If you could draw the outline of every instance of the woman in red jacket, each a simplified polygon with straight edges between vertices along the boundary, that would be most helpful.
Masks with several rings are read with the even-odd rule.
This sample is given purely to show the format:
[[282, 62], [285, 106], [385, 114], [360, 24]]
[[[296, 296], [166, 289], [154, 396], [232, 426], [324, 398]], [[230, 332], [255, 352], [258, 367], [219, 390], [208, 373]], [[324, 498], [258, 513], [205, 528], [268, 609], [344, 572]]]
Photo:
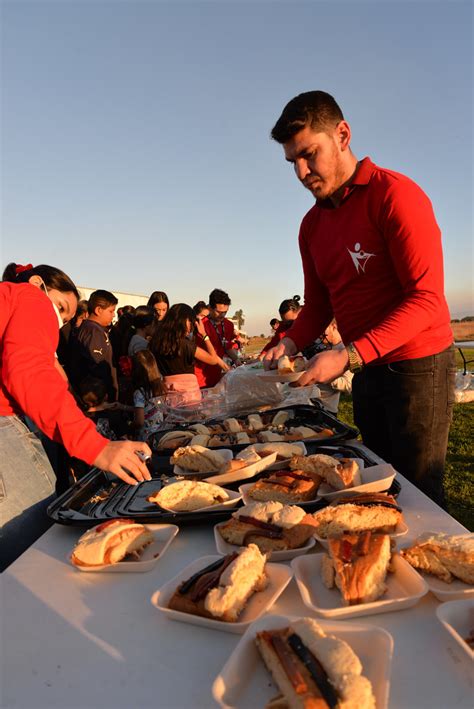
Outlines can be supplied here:
[[39, 439], [25, 425], [22, 417], [27, 416], [50, 438], [64, 445], [68, 453], [115, 475], [131, 485], [150, 478], [149, 472], [136, 453], [151, 454], [146, 443], [128, 441], [112, 442], [98, 434], [93, 423], [83, 415], [69, 391], [67, 382], [60, 374], [55, 354], [59, 337], [59, 328], [73, 317], [76, 311], [79, 294], [74, 284], [66, 274], [52, 266], [18, 266], [11, 263], [5, 270], [0, 287], [0, 496], [3, 527], [0, 550], [0, 571], [4, 568], [29, 546], [48, 526], [45, 510], [55, 484], [54, 474]]

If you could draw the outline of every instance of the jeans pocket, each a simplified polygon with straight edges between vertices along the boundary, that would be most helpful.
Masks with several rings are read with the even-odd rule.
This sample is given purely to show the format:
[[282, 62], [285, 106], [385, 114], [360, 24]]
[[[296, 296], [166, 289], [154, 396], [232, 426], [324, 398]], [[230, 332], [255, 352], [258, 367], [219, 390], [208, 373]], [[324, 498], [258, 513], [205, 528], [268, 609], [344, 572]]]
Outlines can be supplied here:
[[412, 376], [434, 374], [435, 363], [434, 356], [429, 356], [425, 357], [397, 361], [387, 364], [388, 371], [396, 375]]

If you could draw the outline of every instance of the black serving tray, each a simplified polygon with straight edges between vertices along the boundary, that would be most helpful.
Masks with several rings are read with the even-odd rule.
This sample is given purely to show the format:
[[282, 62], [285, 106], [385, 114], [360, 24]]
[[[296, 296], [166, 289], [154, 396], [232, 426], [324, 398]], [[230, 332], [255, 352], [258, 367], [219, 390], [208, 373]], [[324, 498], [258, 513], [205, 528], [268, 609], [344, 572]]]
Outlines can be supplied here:
[[[173, 523], [181, 525], [204, 524], [214, 525], [218, 522], [228, 519], [236, 507], [203, 512], [181, 513], [168, 512], [148, 502], [147, 497], [161, 488], [163, 479], [172, 476], [172, 467], [169, 462], [169, 456], [158, 456], [154, 455], [151, 462], [152, 480], [131, 486], [98, 469], [94, 468], [52, 503], [47, 510], [48, 516], [55, 522], [66, 525], [89, 527], [113, 518], [126, 518], [148, 523]], [[363, 458], [366, 468], [378, 463], [368, 450], [346, 444], [315, 446], [316, 451], [337, 457]], [[308, 511], [313, 512], [326, 506], [329, 501], [319, 500], [307, 506]], [[400, 484], [395, 480], [388, 492], [396, 497], [400, 491]], [[225, 486], [231, 489], [237, 489], [242, 480]], [[251, 479], [256, 480], [269, 473], [264, 471]], [[310, 446], [306, 445], [310, 454]]]
[[[314, 405], [296, 405], [261, 411], [249, 411], [244, 414], [240, 413], [234, 416], [239, 422], [245, 422], [249, 414], [258, 413], [262, 418], [271, 417], [280, 411], [291, 411], [295, 414], [290, 420], [290, 426], [305, 426], [323, 428], [329, 428], [334, 431], [334, 435], [323, 438], [311, 439], [302, 440], [308, 450], [315, 448], [319, 450], [321, 446], [330, 443], [336, 443], [344, 440], [355, 439], [358, 435], [358, 430], [344, 423], [321, 406], [319, 402], [315, 401]], [[161, 438], [170, 431], [188, 430], [193, 422], [179, 424], [155, 434], [151, 443], [155, 451]], [[230, 449], [235, 453], [246, 448], [250, 444], [227, 445], [223, 443], [222, 448]], [[206, 425], [220, 424], [227, 417], [220, 417], [197, 422]], [[162, 455], [168, 450], [172, 453], [172, 448], [158, 451]]]

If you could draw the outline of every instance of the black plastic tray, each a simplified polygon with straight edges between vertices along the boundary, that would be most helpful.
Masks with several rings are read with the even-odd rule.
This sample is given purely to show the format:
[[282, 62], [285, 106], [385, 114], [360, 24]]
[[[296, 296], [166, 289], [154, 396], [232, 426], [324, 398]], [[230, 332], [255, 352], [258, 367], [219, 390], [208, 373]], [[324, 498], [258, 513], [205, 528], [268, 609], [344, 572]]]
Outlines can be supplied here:
[[[319, 450], [320, 446], [330, 443], [337, 443], [344, 440], [355, 439], [358, 435], [358, 430], [342, 422], [316, 402], [315, 405], [296, 405], [263, 411], [251, 411], [233, 416], [240, 422], [245, 422], [249, 414], [256, 413], [263, 417], [270, 417], [281, 411], [292, 411], [296, 414], [291, 420], [291, 426], [314, 426], [333, 429], [334, 435], [323, 438], [302, 440], [309, 451], [309, 446]], [[190, 422], [176, 425], [169, 429], [156, 433], [153, 438], [152, 445], [155, 450], [161, 438], [170, 431], [188, 430], [194, 423]], [[239, 444], [231, 445], [223, 444], [221, 448], [227, 448], [237, 452], [247, 447], [250, 444]], [[223, 417], [198, 422], [207, 425], [222, 423]], [[172, 448], [157, 451], [162, 455], [169, 450], [172, 454]]]
[[[48, 508], [48, 516], [54, 521], [61, 524], [88, 527], [113, 518], [128, 518], [147, 523], [174, 523], [183, 525], [198, 524], [213, 524], [229, 518], [235, 507], [219, 510], [211, 510], [206, 512], [178, 513], [167, 512], [148, 502], [146, 498], [153, 492], [159, 490], [162, 483], [162, 475], [169, 476], [173, 474], [168, 458], [153, 456], [151, 467], [153, 476], [152, 480], [136, 486], [130, 486], [95, 468], [54, 501]], [[363, 458], [366, 468], [378, 463], [371, 455], [369, 451], [345, 444], [335, 445], [317, 446], [317, 452], [335, 456]], [[329, 503], [325, 500], [318, 500], [308, 506], [308, 512], [320, 509]], [[395, 480], [389, 492], [396, 497], [401, 489], [399, 483]], [[237, 481], [225, 487], [236, 489], [243, 481]], [[263, 472], [251, 479], [256, 480], [267, 473]], [[98, 500], [98, 495], [104, 499]]]

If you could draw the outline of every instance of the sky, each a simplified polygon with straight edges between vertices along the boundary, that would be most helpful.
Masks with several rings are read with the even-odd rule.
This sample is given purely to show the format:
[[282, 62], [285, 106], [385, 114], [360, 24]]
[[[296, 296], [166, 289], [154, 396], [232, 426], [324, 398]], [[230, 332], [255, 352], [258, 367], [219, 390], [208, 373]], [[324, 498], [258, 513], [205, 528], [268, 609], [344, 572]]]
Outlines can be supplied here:
[[288, 100], [306, 90], [323, 89], [335, 96], [353, 130], [352, 148], [358, 159], [369, 155], [375, 163], [411, 176], [431, 198], [443, 236], [447, 298], [453, 318], [473, 314], [473, 163], [472, 3], [455, 0], [341, 2], [253, 0], [186, 1], [1, 0], [1, 263], [47, 263], [65, 270], [78, 285], [149, 295], [153, 290], [166, 290], [171, 302], [196, 303], [216, 287], [226, 290], [232, 299], [231, 313], [242, 307], [246, 317], [244, 329], [251, 335], [267, 332], [282, 300], [304, 292], [297, 240], [300, 221], [315, 201], [285, 162], [281, 146], [270, 139], [270, 131]]

